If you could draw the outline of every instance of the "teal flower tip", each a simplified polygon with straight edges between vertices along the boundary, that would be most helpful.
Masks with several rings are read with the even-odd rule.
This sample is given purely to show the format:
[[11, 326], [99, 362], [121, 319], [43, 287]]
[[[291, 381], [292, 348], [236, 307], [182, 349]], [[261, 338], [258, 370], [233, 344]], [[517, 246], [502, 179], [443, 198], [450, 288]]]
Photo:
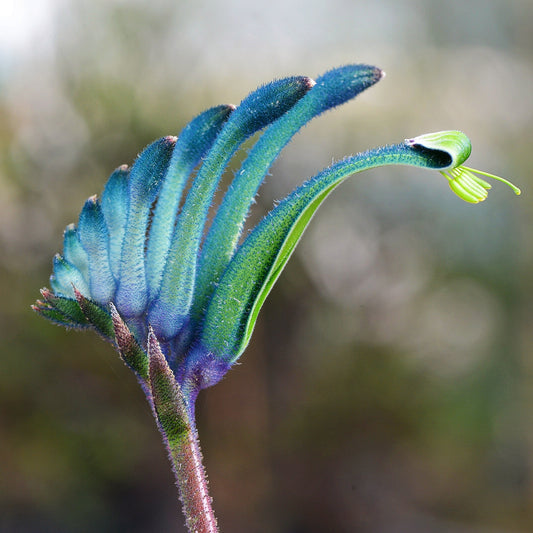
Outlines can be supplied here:
[[234, 112], [239, 119], [235, 124], [238, 125], [239, 131], [247, 135], [251, 135], [269, 124], [281, 116], [296, 104], [315, 84], [314, 80], [306, 76], [295, 76], [271, 82], [262, 86], [244, 99]]
[[323, 91], [324, 96], [320, 104], [323, 111], [337, 106], [349, 100], [364, 90], [372, 86], [385, 76], [385, 73], [380, 69], [374, 66], [368, 65], [348, 65], [329, 71], [317, 79], [317, 86], [316, 93], [317, 97]]
[[[441, 132], [416, 137], [403, 143], [364, 152], [329, 167], [300, 186], [276, 206], [240, 244], [242, 229], [258, 189], [283, 147], [308, 122], [320, 114], [351, 99], [380, 80], [385, 73], [370, 65], [348, 65], [328, 71], [315, 81], [305, 76], [288, 77], [262, 86], [241, 101], [240, 106], [224, 105], [211, 108], [194, 118], [177, 137], [166, 136], [145, 147], [131, 167], [122, 164], [111, 175], [100, 198], [93, 196], [84, 203], [77, 225], [68, 224], [63, 237], [63, 253], [55, 255], [49, 289], [43, 289], [33, 309], [43, 317], [68, 328], [93, 329], [116, 348], [149, 393], [155, 367], [161, 369], [163, 357], [191, 408], [199, 390], [217, 383], [246, 349], [261, 307], [316, 210], [333, 189], [352, 174], [381, 165], [402, 164], [437, 169], [447, 176], [453, 190], [466, 201], [479, 201], [489, 186], [470, 169], [462, 165], [471, 153], [470, 140], [459, 131]], [[214, 195], [231, 158], [249, 137], [262, 130], [209, 225]]]
[[433, 133], [421, 135], [405, 141], [407, 145], [416, 149], [419, 148], [441, 154], [444, 158], [448, 157], [448, 163], [439, 171], [448, 181], [450, 187], [455, 194], [465, 201], [471, 203], [478, 203], [486, 200], [491, 184], [479, 177], [479, 175], [491, 178], [502, 182], [509, 186], [517, 195], [521, 195], [521, 190], [509, 181], [501, 177], [468, 167], [462, 164], [471, 156], [472, 147], [470, 140], [462, 131], [441, 131]]

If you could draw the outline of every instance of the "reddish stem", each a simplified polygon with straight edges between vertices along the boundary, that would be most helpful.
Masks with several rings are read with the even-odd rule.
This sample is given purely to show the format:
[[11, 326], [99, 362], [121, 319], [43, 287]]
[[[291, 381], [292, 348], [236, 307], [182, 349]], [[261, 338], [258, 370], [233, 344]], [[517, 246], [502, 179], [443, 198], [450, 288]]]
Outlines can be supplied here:
[[[208, 485], [203, 463], [194, 416], [194, 404], [186, 401], [184, 389], [190, 392], [191, 387], [180, 387], [167, 363], [155, 334], [150, 328], [148, 340], [149, 372], [149, 390], [148, 399], [152, 406], [164, 442], [167, 448], [179, 491], [179, 496], [182, 503], [188, 529], [190, 533], [218, 533], [217, 522], [211, 505], [212, 501], [208, 491]], [[188, 398], [197, 396], [189, 394]]]
[[169, 455], [175, 475], [186, 520], [187, 527], [191, 533], [218, 533], [217, 523], [212, 506], [212, 500], [209, 494], [207, 479], [203, 465], [197, 430], [193, 420], [186, 435], [181, 441], [179, 446], [168, 446]]

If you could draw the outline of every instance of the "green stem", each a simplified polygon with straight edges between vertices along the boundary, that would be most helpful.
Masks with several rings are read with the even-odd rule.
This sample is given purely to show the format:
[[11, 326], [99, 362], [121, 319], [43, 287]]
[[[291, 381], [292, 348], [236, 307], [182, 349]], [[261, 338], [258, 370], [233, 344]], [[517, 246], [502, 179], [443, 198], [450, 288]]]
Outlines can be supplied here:
[[197, 430], [194, 418], [194, 409], [188, 409], [187, 401], [181, 387], [177, 382], [162, 352], [155, 334], [150, 330], [148, 342], [150, 385], [153, 405], [161, 435], [166, 446], [178, 488], [187, 527], [190, 533], [218, 533], [217, 523], [212, 506], [212, 500], [209, 494], [207, 479], [203, 465]]
[[162, 431], [163, 439], [166, 444], [179, 492], [187, 527], [191, 533], [218, 533], [217, 521], [212, 506], [212, 499], [209, 494], [207, 478], [203, 464], [197, 429], [193, 419], [188, 427], [188, 431], [177, 441], [170, 441]]

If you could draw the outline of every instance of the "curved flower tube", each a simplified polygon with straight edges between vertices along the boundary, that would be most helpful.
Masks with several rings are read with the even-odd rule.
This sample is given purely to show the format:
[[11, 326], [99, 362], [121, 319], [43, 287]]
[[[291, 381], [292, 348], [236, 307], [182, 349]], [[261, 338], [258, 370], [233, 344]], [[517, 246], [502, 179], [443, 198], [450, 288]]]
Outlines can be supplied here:
[[[238, 243], [249, 208], [264, 178], [278, 154], [303, 125], [320, 114], [351, 99], [380, 80], [383, 71], [369, 65], [349, 65], [329, 71], [315, 81], [303, 76], [281, 79], [256, 89], [237, 106], [227, 105], [213, 107], [193, 119], [178, 137], [163, 137], [145, 148], [130, 168], [124, 165], [112, 172], [101, 197], [91, 196], [82, 208], [77, 226], [70, 224], [64, 232], [63, 254], [54, 256], [50, 290], [46, 288], [32, 309], [53, 322], [68, 328], [93, 329], [118, 350], [125, 363], [134, 371], [152, 408], [173, 466], [190, 531], [217, 532], [203, 471], [194, 418], [194, 406], [199, 391], [218, 382], [243, 353], [251, 337], [261, 307], [318, 207], [335, 187], [351, 175], [380, 166], [407, 165], [437, 170], [446, 177], [452, 190], [467, 203], [485, 200], [490, 185], [476, 174], [505, 182], [519, 195], [519, 189], [502, 178], [463, 166], [471, 151], [470, 140], [459, 130], [427, 134], [355, 155], [326, 168], [287, 196], [253, 229], [239, 247]], [[209, 231], [205, 231], [213, 197], [222, 175], [231, 158], [247, 138], [264, 128], [222, 201]], [[180, 210], [181, 198], [188, 181], [192, 180]], [[200, 162], [199, 170], [193, 178], [193, 171]]]

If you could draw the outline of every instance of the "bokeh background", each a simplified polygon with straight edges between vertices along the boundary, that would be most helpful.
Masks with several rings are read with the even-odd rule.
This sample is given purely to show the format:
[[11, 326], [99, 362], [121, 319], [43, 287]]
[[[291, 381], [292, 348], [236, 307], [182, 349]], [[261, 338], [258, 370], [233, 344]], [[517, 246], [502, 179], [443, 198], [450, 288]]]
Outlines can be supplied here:
[[371, 172], [343, 184], [321, 208], [266, 304], [247, 352], [222, 383], [200, 396], [199, 428], [221, 531], [238, 533], [399, 532], [517, 533], [531, 531], [533, 516], [533, 340], [531, 219], [533, 92], [533, 3], [529, 0], [335, 0], [203, 1], [2, 0], [0, 12], [0, 532], [181, 532], [183, 522], [165, 453], [141, 390], [111, 348], [92, 335], [63, 331], [32, 314], [29, 307], [49, 278], [52, 254], [60, 250], [64, 226], [76, 220], [84, 199], [101, 190], [112, 168], [132, 161], [143, 146], [161, 135], [175, 134], [198, 112], [217, 103], [237, 103], [258, 84], [290, 74], [316, 75], [348, 61], [377, 64], [388, 76], [365, 95], [311, 123], [284, 152], [260, 194], [253, 216], [259, 217], [294, 186], [344, 155], [438, 129], [463, 129], [474, 141], [472, 165], [510, 178], [525, 191], [520, 199], [498, 183], [485, 203], [474, 207], [457, 200], [439, 174], [395, 167]]

